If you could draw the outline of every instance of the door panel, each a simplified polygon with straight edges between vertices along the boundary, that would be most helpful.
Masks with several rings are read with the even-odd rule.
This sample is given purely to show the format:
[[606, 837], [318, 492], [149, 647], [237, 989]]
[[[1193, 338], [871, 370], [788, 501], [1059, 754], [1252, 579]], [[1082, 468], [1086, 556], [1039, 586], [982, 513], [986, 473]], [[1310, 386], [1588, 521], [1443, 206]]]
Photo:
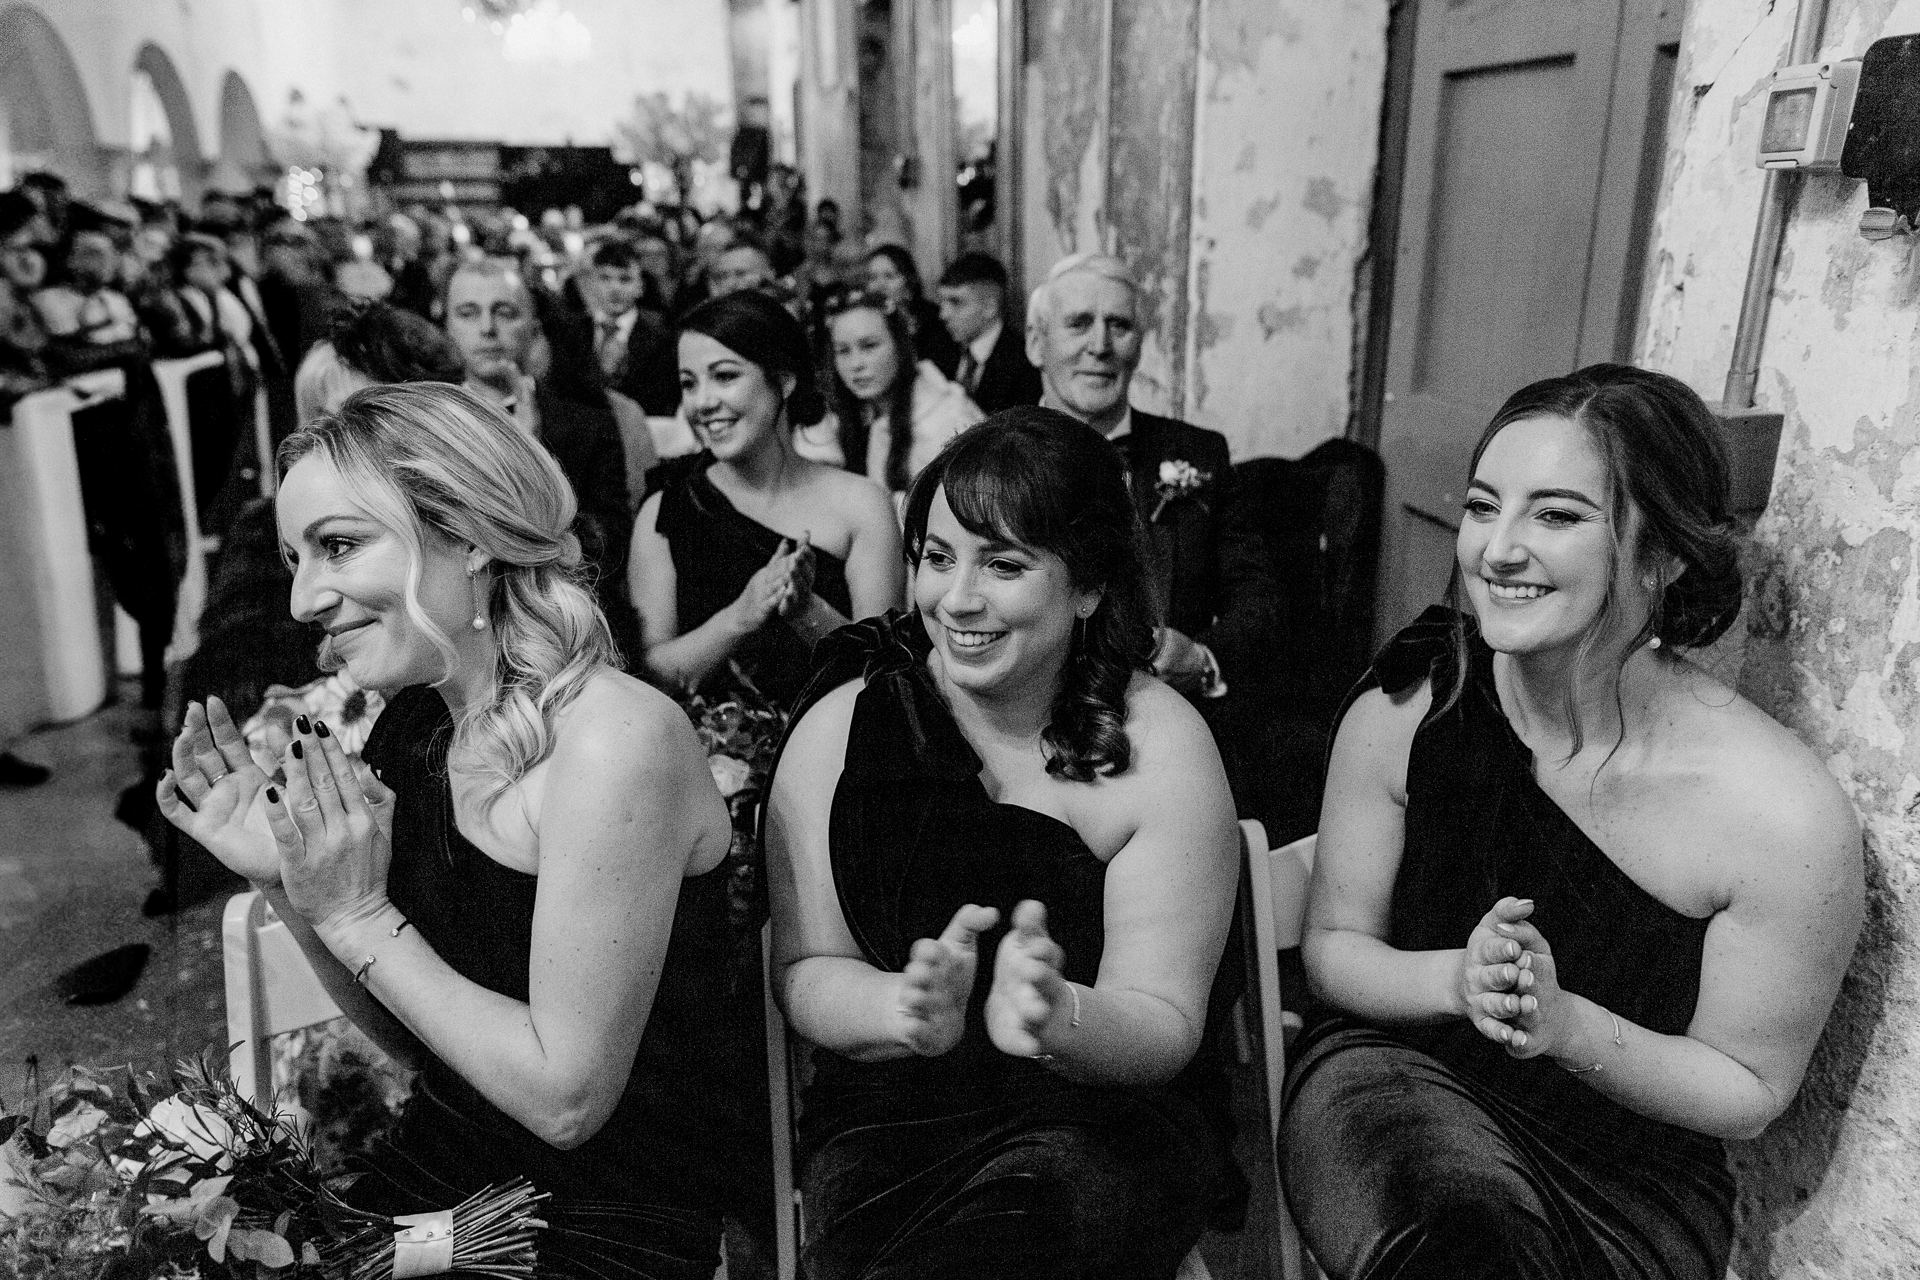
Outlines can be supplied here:
[[1670, 32], [1676, 40], [1682, 0], [1422, 0], [1419, 11], [1380, 445], [1389, 472], [1378, 622], [1383, 637], [1443, 595], [1471, 447], [1499, 404], [1519, 386], [1598, 360], [1625, 356], [1620, 340], [1637, 308], [1641, 265], [1634, 227], [1652, 212], [1648, 182], [1658, 183], [1659, 165], [1646, 163], [1652, 132], [1664, 128], [1663, 100], [1672, 83], [1659, 51]]

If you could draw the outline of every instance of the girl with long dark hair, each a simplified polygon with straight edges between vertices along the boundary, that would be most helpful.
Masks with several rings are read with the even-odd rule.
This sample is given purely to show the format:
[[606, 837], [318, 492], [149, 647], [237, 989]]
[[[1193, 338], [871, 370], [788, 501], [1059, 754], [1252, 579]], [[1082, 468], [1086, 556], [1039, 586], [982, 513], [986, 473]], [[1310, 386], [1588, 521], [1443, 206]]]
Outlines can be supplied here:
[[821, 1278], [1049, 1275], [1169, 1278], [1233, 1184], [1222, 1077], [1206, 1027], [1231, 999], [1213, 989], [1235, 899], [1238, 847], [1233, 806], [1210, 732], [1182, 697], [1150, 675], [1154, 624], [1139, 527], [1116, 450], [1076, 421], [1048, 409], [1010, 409], [955, 439], [920, 476], [905, 507], [913, 609], [842, 630], [828, 641], [772, 778], [765, 830], [774, 917], [774, 986], [795, 1031], [818, 1045], [803, 1126], [808, 1273]]

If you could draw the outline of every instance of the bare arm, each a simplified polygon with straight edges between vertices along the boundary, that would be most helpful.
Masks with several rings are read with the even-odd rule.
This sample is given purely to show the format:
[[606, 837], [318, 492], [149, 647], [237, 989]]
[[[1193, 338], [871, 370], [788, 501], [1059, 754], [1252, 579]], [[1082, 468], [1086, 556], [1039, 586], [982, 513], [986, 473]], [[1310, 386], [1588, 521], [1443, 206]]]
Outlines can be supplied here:
[[854, 537], [847, 556], [846, 572], [854, 619], [873, 617], [900, 606], [905, 602], [905, 570], [900, 531], [891, 499], [881, 487], [864, 478], [847, 474], [849, 501], [855, 526]]
[[[401, 918], [380, 887], [329, 913], [303, 906], [332, 955], [358, 972], [372, 956], [364, 984], [416, 1037], [503, 1111], [556, 1148], [569, 1149], [589, 1139], [605, 1122], [625, 1088], [663, 964], [681, 881], [690, 870], [716, 864], [729, 839], [726, 815], [689, 725], [667, 699], [621, 678], [618, 687], [571, 707], [552, 758], [538, 827], [539, 872], [526, 1003], [492, 992], [458, 975], [412, 928], [393, 933]], [[289, 894], [299, 904], [312, 895], [315, 839], [309, 834], [303, 859], [287, 863]], [[291, 810], [300, 814], [301, 788], [290, 772]]]
[[1424, 687], [1398, 704], [1377, 688], [1358, 698], [1339, 726], [1330, 759], [1302, 950], [1310, 984], [1317, 997], [1365, 1018], [1385, 1023], [1431, 1023], [1470, 1015], [1457, 980], [1465, 954], [1463, 949], [1409, 953], [1386, 944], [1392, 895], [1404, 843], [1407, 764], [1414, 732], [1431, 703], [1431, 691]]
[[635, 524], [628, 567], [630, 592], [640, 620], [645, 659], [650, 669], [664, 680], [692, 689], [719, 667], [772, 613], [761, 578], [768, 570], [762, 570], [733, 605], [723, 609], [682, 635], [677, 614], [677, 572], [672, 559], [671, 544], [656, 529], [662, 498], [657, 491], [643, 505]]
[[1033, 944], [1034, 904], [1022, 904], [998, 954], [987, 1018], [996, 1045], [1015, 1056], [1047, 1055], [1054, 1069], [1081, 1083], [1112, 1086], [1153, 1086], [1171, 1080], [1192, 1059], [1204, 1035], [1210, 990], [1229, 929], [1238, 882], [1239, 839], [1233, 803], [1211, 734], [1199, 716], [1179, 695], [1156, 681], [1135, 679], [1129, 728], [1136, 756], [1127, 774], [1089, 785], [1112, 790], [1105, 803], [1122, 807], [1134, 833], [1108, 864], [1104, 885], [1104, 946], [1096, 985], [1071, 989], [1058, 972], [1065, 959], [1057, 946]]
[[255, 883], [297, 941], [316, 976], [342, 1014], [371, 1039], [387, 1056], [412, 1069], [420, 1066], [423, 1050], [419, 1040], [382, 1004], [352, 979], [352, 975], [316, 934], [312, 925], [293, 908], [279, 882]]

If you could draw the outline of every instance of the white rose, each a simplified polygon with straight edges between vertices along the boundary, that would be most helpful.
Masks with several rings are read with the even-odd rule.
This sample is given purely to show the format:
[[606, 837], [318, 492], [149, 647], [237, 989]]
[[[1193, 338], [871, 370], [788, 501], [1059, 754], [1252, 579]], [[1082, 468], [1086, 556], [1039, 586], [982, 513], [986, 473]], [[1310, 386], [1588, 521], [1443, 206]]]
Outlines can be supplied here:
[[723, 798], [730, 798], [740, 792], [751, 779], [751, 768], [744, 762], [733, 757], [721, 754], [709, 755], [709, 767], [715, 784]]

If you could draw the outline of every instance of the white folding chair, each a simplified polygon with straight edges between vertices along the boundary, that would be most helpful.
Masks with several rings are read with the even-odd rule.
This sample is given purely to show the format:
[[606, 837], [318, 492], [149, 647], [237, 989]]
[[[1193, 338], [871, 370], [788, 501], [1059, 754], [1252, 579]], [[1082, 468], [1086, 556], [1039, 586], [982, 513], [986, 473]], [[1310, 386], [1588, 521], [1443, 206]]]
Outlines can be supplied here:
[[342, 1016], [288, 927], [274, 913], [262, 894], [256, 891], [233, 896], [223, 915], [223, 952], [231, 1074], [239, 1094], [265, 1108], [274, 1100], [271, 1048], [272, 1037]]
[[164, 660], [170, 665], [188, 659], [198, 648], [198, 621], [208, 593], [207, 555], [217, 548], [217, 539], [210, 539], [199, 525], [197, 486], [194, 478], [192, 428], [188, 405], [187, 381], [195, 374], [222, 365], [225, 358], [221, 352], [210, 351], [187, 357], [153, 361], [152, 370], [161, 395], [173, 450], [187, 552], [186, 569], [178, 591], [174, 631]]
[[[774, 1180], [777, 1280], [795, 1280], [804, 1228], [803, 1200], [795, 1182], [793, 1155], [794, 1133], [794, 1101], [787, 1031], [783, 1016], [774, 999], [771, 966], [772, 941], [770, 921], [762, 930], [763, 984], [771, 1109], [771, 1137]], [[1197, 1245], [1182, 1261], [1174, 1280], [1212, 1280]]]
[[1307, 836], [1277, 850], [1269, 848], [1264, 827], [1257, 820], [1240, 821], [1248, 861], [1254, 911], [1256, 956], [1269, 1117], [1270, 1144], [1275, 1166], [1280, 1256], [1283, 1280], [1298, 1280], [1310, 1264], [1278, 1182], [1280, 1115], [1285, 1066], [1285, 1032], [1289, 1022], [1298, 1027], [1298, 1016], [1283, 1012], [1278, 963], [1279, 951], [1300, 946], [1316, 836]]

